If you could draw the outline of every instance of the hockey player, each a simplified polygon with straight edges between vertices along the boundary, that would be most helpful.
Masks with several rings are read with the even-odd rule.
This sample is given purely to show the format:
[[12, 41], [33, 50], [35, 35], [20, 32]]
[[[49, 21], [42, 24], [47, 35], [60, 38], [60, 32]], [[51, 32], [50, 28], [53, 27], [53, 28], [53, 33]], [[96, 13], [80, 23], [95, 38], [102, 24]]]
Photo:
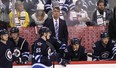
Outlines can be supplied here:
[[49, 44], [51, 43], [47, 41], [49, 40], [51, 35], [51, 30], [50, 32], [49, 28], [45, 27], [41, 27], [39, 31], [40, 38], [36, 41], [34, 43], [32, 46], [33, 61], [33, 65], [32, 68], [51, 68], [53, 59], [55, 62], [55, 60], [59, 62], [60, 64], [65, 65], [66, 61], [62, 59], [61, 60], [55, 50], [54, 46], [51, 44]]
[[12, 47], [14, 47], [14, 51], [13, 56], [14, 54], [14, 61], [18, 64], [26, 64], [28, 60], [29, 56], [28, 42], [23, 38], [21, 37], [19, 37], [19, 29], [16, 27], [12, 27], [10, 31], [11, 35], [11, 39], [9, 39], [13, 42], [14, 46]]
[[2, 29], [1, 31], [0, 29], [0, 68], [12, 68], [12, 53], [13, 51], [12, 44], [13, 43], [8, 40], [8, 31], [6, 29]]
[[39, 31], [40, 38], [34, 42], [34, 44], [32, 46], [33, 60], [33, 64], [32, 68], [50, 68], [52, 65], [52, 63], [50, 59], [51, 50], [47, 44], [46, 43], [47, 39], [49, 39], [51, 34], [51, 30], [50, 32], [49, 28], [45, 27], [41, 27]]
[[111, 59], [113, 55], [113, 51], [112, 50], [114, 46], [114, 43], [110, 40], [107, 32], [103, 32], [102, 34], [101, 32], [100, 38], [101, 36], [101, 40], [97, 41], [93, 46], [93, 61], [100, 60], [110, 60]]
[[73, 38], [72, 40], [71, 38], [71, 43], [68, 47], [68, 53], [66, 54], [66, 58], [67, 60], [76, 61], [87, 61], [87, 54], [86, 50], [82, 45], [81, 47], [80, 40], [77, 38]]

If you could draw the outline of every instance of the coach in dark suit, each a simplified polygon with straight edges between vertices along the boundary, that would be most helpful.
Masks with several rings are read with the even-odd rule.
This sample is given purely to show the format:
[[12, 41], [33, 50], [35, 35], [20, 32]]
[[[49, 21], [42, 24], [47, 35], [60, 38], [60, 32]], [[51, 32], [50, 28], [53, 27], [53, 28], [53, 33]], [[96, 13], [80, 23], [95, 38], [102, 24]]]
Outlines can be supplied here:
[[68, 33], [67, 26], [65, 21], [61, 19], [60, 19], [59, 15], [60, 17], [60, 8], [58, 7], [53, 7], [53, 13], [52, 11], [53, 15], [52, 13], [53, 18], [49, 19], [46, 20], [44, 24], [44, 26], [48, 27], [52, 32], [52, 36], [51, 34], [52, 37], [56, 37], [56, 39], [60, 40], [62, 42], [67, 44], [68, 38]]
[[115, 41], [116, 41], [116, 5], [113, 10], [113, 19], [111, 21], [110, 19], [108, 31], [110, 38], [111, 39]]

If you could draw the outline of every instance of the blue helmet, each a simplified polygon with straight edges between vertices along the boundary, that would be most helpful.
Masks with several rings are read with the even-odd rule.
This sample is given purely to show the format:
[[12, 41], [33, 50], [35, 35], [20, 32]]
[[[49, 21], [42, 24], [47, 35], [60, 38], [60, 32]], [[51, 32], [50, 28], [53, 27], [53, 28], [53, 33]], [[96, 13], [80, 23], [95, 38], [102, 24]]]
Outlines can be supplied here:
[[72, 39], [71, 40], [71, 45], [78, 44], [80, 44], [80, 40], [78, 38], [74, 38]]
[[16, 27], [12, 27], [10, 31], [10, 33], [19, 33], [19, 29]]
[[0, 31], [0, 35], [7, 34], [8, 34], [8, 30], [4, 29], [1, 29]]
[[49, 28], [45, 27], [41, 27], [38, 33], [39, 33], [40, 37], [41, 36], [45, 33], [50, 32], [51, 34], [51, 30]]
[[100, 37], [102, 38], [106, 38], [109, 37], [108, 33], [106, 32], [102, 32], [104, 33], [101, 33]]

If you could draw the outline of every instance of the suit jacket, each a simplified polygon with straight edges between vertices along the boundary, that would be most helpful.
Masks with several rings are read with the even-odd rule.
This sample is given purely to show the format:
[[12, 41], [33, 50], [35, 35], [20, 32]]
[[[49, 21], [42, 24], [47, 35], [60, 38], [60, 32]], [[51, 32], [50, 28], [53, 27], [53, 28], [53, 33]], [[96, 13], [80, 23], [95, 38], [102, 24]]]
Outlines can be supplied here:
[[[59, 19], [59, 30], [58, 37], [60, 41], [67, 44], [68, 38], [68, 31], [67, 26], [65, 21], [61, 19]], [[43, 25], [43, 26], [47, 27], [51, 30], [52, 34], [51, 37], [56, 37], [55, 34], [56, 36], [55, 31], [55, 30], [53, 18], [51, 19], [47, 19]]]
[[116, 41], [116, 18], [115, 18], [111, 20], [110, 19], [108, 30], [109, 35], [110, 39], [112, 39]]

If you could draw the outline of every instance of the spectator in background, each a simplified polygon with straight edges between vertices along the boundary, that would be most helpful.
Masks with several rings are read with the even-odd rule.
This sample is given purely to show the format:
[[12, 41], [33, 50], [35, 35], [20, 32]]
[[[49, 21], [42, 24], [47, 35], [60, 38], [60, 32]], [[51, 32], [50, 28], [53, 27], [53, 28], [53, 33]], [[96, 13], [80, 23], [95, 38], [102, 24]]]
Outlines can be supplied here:
[[14, 54], [13, 61], [16, 62], [18, 64], [26, 64], [28, 62], [29, 56], [29, 50], [28, 46], [29, 44], [28, 43], [24, 38], [20, 37], [19, 33], [19, 29], [16, 27], [12, 27], [10, 31], [11, 36], [10, 41], [14, 42], [13, 43], [14, 52], [13, 56]]
[[82, 8], [83, 5], [81, 0], [77, 0], [79, 1], [76, 1], [75, 5], [75, 9], [71, 11], [70, 12], [70, 18], [69, 16], [70, 20], [70, 24], [80, 26], [87, 26], [86, 23], [90, 21], [90, 17], [89, 19], [87, 12]]
[[111, 59], [113, 55], [113, 51], [112, 50], [114, 46], [114, 42], [111, 41], [113, 40], [110, 40], [107, 32], [103, 32], [102, 34], [101, 32], [100, 38], [101, 38], [99, 41], [95, 42], [94, 46], [93, 44], [93, 61], [102, 60], [111, 60]]
[[48, 17], [48, 16], [44, 11], [44, 4], [42, 4], [41, 1], [38, 5], [37, 3], [37, 9], [35, 13], [33, 14], [31, 15], [33, 16], [31, 16], [34, 21], [35, 22], [31, 23], [31, 26], [35, 26], [42, 27], [45, 21]]
[[2, 3], [0, 3], [0, 28], [4, 28], [7, 29], [9, 19], [8, 21], [8, 15], [6, 11], [2, 8]]
[[33, 21], [31, 17], [33, 13], [34, 14], [36, 12], [37, 8], [37, 4], [40, 4], [38, 3], [43, 2], [41, 3], [45, 5], [46, 1], [44, 0], [24, 0], [23, 3], [25, 10], [28, 12], [30, 20], [30, 25], [33, 24]]
[[1, 3], [2, 1], [2, 7], [7, 13], [8, 14], [12, 11], [12, 7], [13, 3], [12, 2], [16, 3], [14, 2], [18, 1], [22, 1], [23, 2], [25, 0], [0, 0]]
[[97, 3], [97, 8], [93, 14], [92, 20], [92, 24], [95, 25], [102, 25], [103, 26], [104, 25], [105, 26], [109, 24], [109, 22], [112, 18], [113, 17], [112, 12], [110, 9], [106, 9], [105, 6], [106, 8], [105, 3], [105, 2], [101, 0], [99, 0]]
[[2, 10], [4, 10], [8, 15], [10, 11], [9, 8], [11, 9], [10, 2], [11, 4], [11, 0], [0, 0]]
[[113, 12], [113, 18], [114, 19], [110, 20], [108, 30], [110, 39], [114, 40], [115, 42], [116, 40], [116, 7], [114, 7]]
[[77, 38], [73, 38], [72, 40], [71, 38], [71, 43], [68, 47], [68, 53], [66, 55], [66, 59], [72, 61], [87, 61], [87, 53], [85, 48], [80, 44], [80, 40]]
[[36, 10], [37, 6], [38, 3], [39, 5], [40, 1], [43, 5], [44, 4], [47, 2], [44, 0], [24, 0], [23, 3], [25, 9], [28, 13], [32, 15]]
[[13, 12], [15, 13], [11, 12], [9, 13], [10, 25], [9, 23], [10, 27], [27, 27], [28, 26], [30, 21], [28, 13], [25, 11], [23, 5], [21, 1], [16, 1], [15, 6], [16, 10]]
[[5, 10], [5, 9], [2, 8], [2, 4], [0, 2], [0, 21], [3, 21], [8, 23], [9, 19], [8, 21], [8, 15]]

